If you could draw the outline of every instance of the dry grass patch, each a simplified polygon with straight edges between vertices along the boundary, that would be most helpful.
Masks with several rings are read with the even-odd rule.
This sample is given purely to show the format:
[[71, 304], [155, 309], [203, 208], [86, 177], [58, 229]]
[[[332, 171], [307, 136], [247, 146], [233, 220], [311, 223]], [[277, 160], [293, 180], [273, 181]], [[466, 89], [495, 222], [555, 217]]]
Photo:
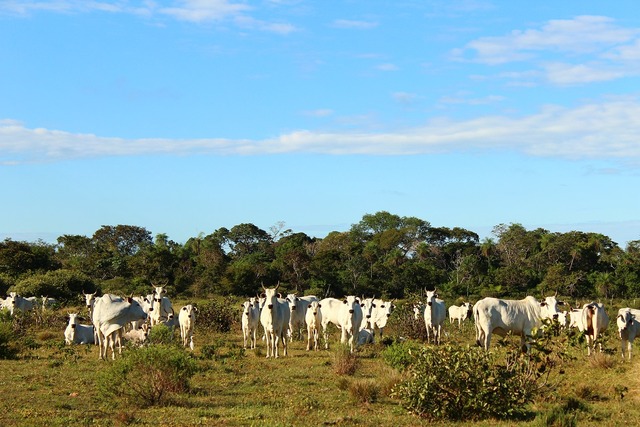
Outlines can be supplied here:
[[354, 375], [359, 365], [359, 361], [357, 356], [355, 353], [351, 353], [348, 346], [341, 345], [337, 347], [333, 354], [332, 364], [334, 372], [338, 375]]

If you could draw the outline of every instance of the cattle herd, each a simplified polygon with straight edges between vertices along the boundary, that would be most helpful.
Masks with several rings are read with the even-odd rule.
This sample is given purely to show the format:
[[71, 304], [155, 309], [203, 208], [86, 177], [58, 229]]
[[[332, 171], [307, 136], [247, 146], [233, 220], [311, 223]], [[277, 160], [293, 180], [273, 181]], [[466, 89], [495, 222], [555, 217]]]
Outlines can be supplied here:
[[[288, 342], [308, 336], [306, 350], [318, 350], [323, 336], [325, 350], [329, 348], [328, 328], [331, 323], [340, 331], [340, 342], [349, 346], [351, 353], [359, 346], [374, 342], [376, 335], [380, 338], [395, 307], [395, 301], [352, 296], [319, 299], [315, 296], [297, 296], [294, 292], [284, 296], [277, 292], [279, 284], [271, 288], [263, 287], [262, 293], [242, 303], [241, 321], [244, 348], [256, 348], [259, 336], [266, 342], [266, 358], [279, 358], [281, 346], [283, 355], [288, 356]], [[414, 319], [425, 323], [428, 343], [441, 344], [445, 321], [448, 315], [450, 324], [457, 322], [459, 329], [467, 318], [472, 318], [475, 324], [477, 345], [489, 351], [492, 334], [521, 336], [521, 346], [527, 352], [529, 348], [528, 340], [550, 322], [557, 322], [563, 328], [576, 328], [586, 336], [588, 355], [595, 351], [596, 343], [602, 352], [599, 336], [609, 327], [609, 318], [602, 303], [590, 302], [579, 308], [572, 308], [557, 299], [557, 295], [547, 297], [540, 301], [530, 295], [520, 301], [487, 297], [473, 304], [466, 302], [459, 306], [453, 305], [447, 309], [444, 301], [438, 297], [437, 290], [425, 292], [426, 299], [413, 305]], [[156, 286], [151, 294], [139, 297], [120, 297], [109, 293], [97, 298], [96, 293], [83, 293], [86, 304], [88, 324], [81, 323], [85, 318], [77, 313], [69, 313], [64, 336], [66, 344], [96, 344], [100, 347], [99, 358], [106, 359], [109, 348], [114, 359], [116, 347], [121, 354], [123, 339], [142, 345], [147, 341], [150, 329], [157, 325], [179, 328], [182, 346], [194, 349], [194, 331], [197, 308], [191, 304], [183, 306], [176, 315], [163, 286]], [[623, 308], [618, 311], [616, 322], [621, 344], [622, 357], [631, 360], [633, 340], [640, 334], [639, 309]], [[58, 302], [48, 297], [23, 297], [11, 291], [5, 299], [0, 298], [0, 309], [8, 310], [12, 317], [15, 311], [46, 310]], [[563, 306], [569, 310], [559, 310]]]

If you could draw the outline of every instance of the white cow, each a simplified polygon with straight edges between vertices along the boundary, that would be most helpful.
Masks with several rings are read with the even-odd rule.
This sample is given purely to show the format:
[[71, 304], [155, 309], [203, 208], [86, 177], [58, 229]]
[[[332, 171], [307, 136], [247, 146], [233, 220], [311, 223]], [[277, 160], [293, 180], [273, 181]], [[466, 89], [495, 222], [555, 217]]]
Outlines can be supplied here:
[[294, 331], [298, 331], [298, 335], [301, 340], [303, 336], [302, 332], [305, 328], [305, 319], [307, 308], [312, 301], [318, 301], [317, 297], [312, 295], [308, 296], [299, 297], [294, 293], [286, 295], [286, 300], [289, 304], [290, 311], [289, 330], [289, 338], [292, 342]]
[[413, 304], [412, 308], [414, 315], [414, 320], [416, 320], [423, 319], [424, 315], [424, 311], [425, 307], [424, 303], [420, 302], [417, 302]]
[[68, 324], [64, 332], [65, 343], [68, 345], [75, 344], [94, 344], [94, 325], [85, 325], [78, 323], [84, 318], [79, 317], [77, 313], [71, 313], [68, 315], [69, 319]]
[[557, 301], [555, 296], [545, 298], [545, 301], [539, 302], [531, 295], [522, 300], [506, 300], [488, 297], [481, 300], [474, 305], [473, 311], [476, 328], [476, 342], [487, 351], [490, 347], [491, 335], [495, 333], [503, 337], [510, 332], [521, 336], [521, 345], [528, 351], [527, 337], [531, 337], [534, 329], [541, 327], [543, 319], [557, 319], [558, 313], [557, 305], [564, 305], [564, 302]]
[[395, 307], [392, 301], [386, 301], [379, 299], [373, 299], [373, 307], [371, 316], [371, 320], [369, 324], [370, 329], [374, 330], [374, 337], [375, 335], [375, 329], [377, 328], [379, 332], [380, 339], [382, 339], [384, 329]]
[[627, 308], [623, 308], [619, 310], [617, 318], [617, 323], [619, 335], [621, 339], [621, 350], [622, 358], [625, 359], [625, 348], [626, 346], [627, 356], [630, 362], [632, 356], [632, 348], [634, 339], [640, 335], [640, 323], [636, 318], [638, 310]]
[[247, 349], [247, 341], [251, 349], [256, 348], [256, 338], [259, 322], [260, 324], [260, 303], [258, 299], [254, 297], [243, 303], [242, 307], [243, 307], [241, 319], [242, 330], [243, 334], [244, 348]]
[[332, 323], [341, 330], [341, 344], [349, 343], [351, 352], [355, 351], [357, 345], [358, 335], [363, 319], [362, 308], [357, 297], [353, 296], [346, 296], [342, 301], [334, 298], [326, 298], [320, 301], [321, 320], [326, 349], [329, 349], [328, 334], [328, 324]]
[[16, 292], [10, 292], [9, 295], [5, 301], [9, 306], [9, 310], [12, 316], [16, 310], [24, 312], [28, 311], [33, 310], [34, 306], [34, 302], [17, 294]]
[[121, 353], [121, 343], [120, 339], [124, 325], [132, 321], [140, 319], [145, 319], [147, 315], [142, 308], [139, 303], [131, 298], [124, 299], [114, 295], [106, 294], [95, 300], [92, 321], [98, 337], [98, 343], [100, 347], [100, 353], [99, 358], [104, 360], [107, 356], [107, 351], [110, 346], [112, 353], [112, 358], [115, 359], [115, 351], [114, 346], [116, 342], [119, 344], [119, 353]]
[[305, 322], [307, 327], [307, 333], [308, 337], [306, 350], [309, 351], [311, 348], [311, 342], [313, 338], [314, 350], [318, 351], [319, 332], [322, 322], [321, 304], [317, 301], [312, 301], [307, 309], [305, 318]]
[[83, 295], [85, 299], [85, 303], [87, 308], [89, 318], [92, 318], [94, 304], [95, 302], [95, 297], [97, 293], [97, 292], [92, 293], [88, 293], [88, 294], [83, 291]]
[[458, 325], [460, 329], [463, 323], [472, 313], [472, 305], [468, 302], [464, 302], [461, 306], [453, 305], [448, 308], [450, 324], [454, 322], [454, 321], [458, 321]]
[[138, 302], [144, 311], [147, 315], [147, 319], [143, 320], [138, 320], [131, 322], [131, 330], [137, 330], [141, 329], [142, 325], [149, 319], [150, 319], [150, 315], [152, 306], [151, 301], [153, 300], [153, 296], [154, 295], [150, 294], [146, 296], [137, 296], [132, 298]]
[[363, 320], [361, 326], [361, 330], [367, 328], [372, 328], [371, 321], [372, 323], [372, 317], [376, 306], [373, 298], [364, 298], [364, 296], [361, 300], [361, 306], [363, 314]]
[[191, 303], [182, 307], [179, 313], [178, 319], [180, 327], [180, 333], [183, 345], [184, 346], [190, 346], [193, 351], [193, 337], [196, 318], [196, 315], [198, 311]]
[[260, 320], [265, 332], [267, 348], [267, 358], [271, 357], [278, 358], [278, 342], [281, 341], [283, 346], [283, 355], [287, 357], [287, 333], [289, 328], [290, 312], [289, 305], [286, 300], [277, 297], [276, 291], [279, 286], [279, 284], [274, 288], [266, 288], [263, 286], [264, 292], [265, 304], [260, 315]]
[[592, 302], [583, 305], [581, 321], [583, 329], [586, 332], [588, 355], [591, 355], [592, 347], [595, 351], [595, 343], [598, 342], [600, 352], [602, 352], [602, 343], [598, 341], [599, 335], [605, 332], [609, 324], [609, 319], [603, 304]]
[[41, 296], [42, 308], [43, 312], [47, 310], [47, 308], [50, 308], [58, 304], [58, 300], [54, 298], [43, 296]]
[[151, 306], [149, 309], [149, 317], [151, 326], [152, 326], [168, 319], [170, 315], [174, 315], [175, 314], [171, 303], [168, 297], [163, 295], [167, 293], [163, 286], [157, 286], [152, 295]]
[[434, 291], [426, 291], [426, 304], [424, 310], [424, 318], [427, 338], [427, 342], [431, 342], [431, 335], [433, 335], [433, 342], [438, 345], [440, 344], [443, 325], [446, 318], [446, 307], [444, 301], [438, 298], [437, 292], [434, 288]]
[[139, 346], [143, 345], [148, 339], [149, 331], [149, 327], [147, 323], [143, 323], [139, 329], [133, 329], [125, 333], [124, 334], [124, 338], [130, 341]]

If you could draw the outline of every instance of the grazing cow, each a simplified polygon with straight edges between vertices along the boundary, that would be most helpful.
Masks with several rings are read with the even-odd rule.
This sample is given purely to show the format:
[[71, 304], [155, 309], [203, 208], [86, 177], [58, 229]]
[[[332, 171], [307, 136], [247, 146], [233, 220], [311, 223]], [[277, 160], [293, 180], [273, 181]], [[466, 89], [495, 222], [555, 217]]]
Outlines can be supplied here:
[[12, 316], [16, 310], [24, 312], [28, 311], [33, 310], [34, 306], [34, 302], [17, 294], [16, 292], [10, 292], [6, 300], [9, 306], [9, 310]]
[[263, 286], [264, 291], [265, 305], [260, 314], [260, 320], [265, 332], [267, 351], [266, 358], [273, 357], [278, 359], [278, 342], [281, 341], [283, 346], [283, 355], [287, 357], [287, 334], [289, 326], [290, 314], [289, 304], [286, 300], [277, 297], [276, 291], [279, 286], [279, 284], [274, 288], [266, 288]]
[[85, 299], [85, 303], [87, 308], [89, 318], [92, 318], [94, 304], [95, 302], [95, 297], [97, 293], [97, 292], [92, 293], [88, 293], [88, 294], [83, 291], [83, 295]]
[[307, 333], [308, 337], [306, 350], [309, 351], [311, 347], [311, 342], [313, 338], [314, 350], [318, 351], [319, 332], [322, 322], [321, 304], [317, 301], [312, 301], [307, 309], [305, 318], [305, 322], [307, 326]]
[[472, 306], [469, 302], [464, 302], [461, 306], [451, 305], [448, 309], [450, 324], [457, 320], [459, 328], [461, 328], [462, 324], [468, 317], [472, 316]]
[[386, 326], [389, 318], [393, 311], [395, 307], [392, 301], [386, 301], [379, 299], [374, 299], [372, 304], [374, 304], [371, 316], [371, 320], [369, 324], [371, 329], [374, 330], [374, 336], [376, 327], [379, 332], [380, 339], [382, 339], [384, 329]]
[[431, 335], [433, 335], [433, 342], [438, 345], [440, 344], [443, 324], [446, 318], [446, 307], [444, 301], [438, 298], [437, 292], [434, 288], [434, 291], [426, 291], [426, 303], [424, 311], [424, 318], [428, 343], [431, 339]]
[[164, 296], [166, 290], [161, 286], [157, 286], [152, 295], [151, 306], [149, 309], [149, 318], [151, 326], [153, 326], [161, 322], [169, 319], [169, 315], [174, 315], [174, 311], [171, 303], [168, 297]]
[[581, 319], [583, 329], [586, 333], [588, 355], [591, 355], [592, 347], [595, 352], [595, 343], [598, 342], [599, 346], [599, 351], [602, 352], [602, 343], [598, 341], [599, 335], [605, 332], [609, 324], [609, 319], [603, 304], [592, 302], [584, 305], [582, 311], [582, 321]]
[[243, 334], [244, 348], [247, 349], [247, 343], [248, 341], [251, 349], [256, 348], [256, 338], [259, 322], [260, 324], [260, 303], [258, 299], [254, 297], [244, 302], [242, 306], [243, 308], [241, 319], [242, 330]]
[[71, 313], [67, 315], [69, 319], [68, 324], [64, 332], [65, 343], [68, 345], [75, 344], [94, 344], [95, 340], [94, 327], [93, 325], [85, 325], [78, 323], [84, 319], [76, 313]]
[[124, 299], [114, 295], [106, 294], [95, 300], [92, 321], [98, 337], [98, 343], [100, 347], [100, 353], [99, 358], [104, 360], [107, 356], [107, 351], [110, 346], [112, 353], [112, 358], [115, 359], [115, 351], [114, 346], [117, 341], [119, 345], [119, 353], [121, 353], [121, 343], [120, 339], [124, 325], [134, 320], [145, 319], [147, 315], [142, 308], [139, 303], [131, 298]]
[[124, 338], [128, 340], [137, 345], [142, 346], [148, 339], [149, 331], [149, 327], [147, 323], [143, 323], [139, 329], [133, 329], [125, 333], [124, 334]]
[[626, 346], [627, 356], [630, 362], [631, 361], [632, 355], [632, 348], [634, 339], [640, 335], [640, 323], [636, 318], [636, 314], [634, 313], [639, 311], [628, 308], [623, 308], [619, 310], [617, 318], [617, 323], [619, 335], [621, 339], [621, 354], [624, 361], [625, 357], [625, 348]]
[[490, 347], [491, 335], [495, 333], [503, 337], [510, 332], [521, 336], [521, 344], [524, 350], [529, 351], [529, 345], [526, 337], [531, 337], [534, 329], [541, 327], [543, 319], [557, 319], [558, 313], [557, 306], [565, 303], [557, 300], [555, 296], [545, 298], [545, 301], [539, 302], [531, 295], [522, 300], [506, 300], [488, 297], [481, 300], [474, 305], [473, 311], [476, 328], [476, 342], [487, 351]]
[[294, 293], [287, 295], [286, 300], [289, 304], [290, 311], [289, 330], [289, 338], [292, 342], [294, 331], [297, 331], [299, 338], [302, 339], [303, 335], [303, 330], [305, 327], [305, 319], [307, 308], [312, 301], [318, 301], [317, 297], [312, 295], [308, 296], [299, 297]]
[[191, 304], [182, 307], [179, 313], [178, 317], [180, 328], [180, 333], [183, 345], [184, 346], [192, 346], [195, 323], [196, 319], [196, 315], [199, 310]]

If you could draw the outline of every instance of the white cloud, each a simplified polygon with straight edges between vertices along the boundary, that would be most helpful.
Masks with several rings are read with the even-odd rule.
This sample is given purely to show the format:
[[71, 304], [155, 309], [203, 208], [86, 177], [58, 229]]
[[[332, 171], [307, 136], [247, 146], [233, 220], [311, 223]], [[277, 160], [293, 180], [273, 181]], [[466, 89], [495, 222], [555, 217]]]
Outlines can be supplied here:
[[379, 23], [368, 21], [354, 20], [338, 19], [333, 22], [332, 26], [337, 28], [350, 29], [369, 29], [377, 27]]
[[[515, 30], [504, 36], [484, 37], [471, 41], [463, 49], [455, 49], [450, 53], [453, 60], [471, 61], [493, 66], [517, 62], [523, 62], [534, 70], [512, 72], [512, 76], [539, 73], [541, 80], [536, 81], [560, 85], [579, 84], [612, 80], [640, 74], [640, 28], [625, 28], [618, 25], [613, 19], [602, 16], [579, 16], [570, 20], [550, 20], [538, 29]], [[528, 79], [525, 84], [533, 84]], [[511, 83], [519, 84], [515, 79]], [[562, 57], [560, 61], [553, 58]]]
[[239, 3], [233, 3], [226, 0], [178, 0], [176, 7], [171, 7], [159, 8], [157, 12], [171, 16], [179, 20], [194, 22], [205, 22], [218, 20], [241, 13], [250, 9], [247, 5]]
[[528, 155], [577, 159], [582, 158], [596, 158], [617, 159], [623, 162], [640, 163], [640, 123], [636, 119], [640, 114], [640, 101], [636, 99], [618, 99], [583, 105], [572, 109], [550, 105], [533, 115], [516, 118], [503, 116], [485, 116], [470, 120], [458, 121], [443, 119], [434, 120], [422, 127], [393, 132], [359, 132], [336, 133], [301, 130], [264, 140], [237, 140], [216, 138], [191, 140], [151, 139], [125, 139], [44, 129], [30, 129], [15, 121], [1, 121], [0, 129], [0, 162], [5, 165], [25, 162], [48, 161], [108, 156], [130, 156], [156, 154], [177, 155], [209, 154], [214, 155], [254, 155], [301, 152], [306, 153], [343, 154], [398, 155], [453, 152], [464, 150], [503, 150], [518, 151]]
[[392, 63], [384, 63], [376, 66], [376, 69], [382, 71], [396, 71], [399, 69], [398, 66]]
[[334, 114], [334, 111], [330, 109], [318, 109], [316, 110], [306, 111], [302, 113], [306, 116], [313, 117], [326, 117], [330, 116]]

